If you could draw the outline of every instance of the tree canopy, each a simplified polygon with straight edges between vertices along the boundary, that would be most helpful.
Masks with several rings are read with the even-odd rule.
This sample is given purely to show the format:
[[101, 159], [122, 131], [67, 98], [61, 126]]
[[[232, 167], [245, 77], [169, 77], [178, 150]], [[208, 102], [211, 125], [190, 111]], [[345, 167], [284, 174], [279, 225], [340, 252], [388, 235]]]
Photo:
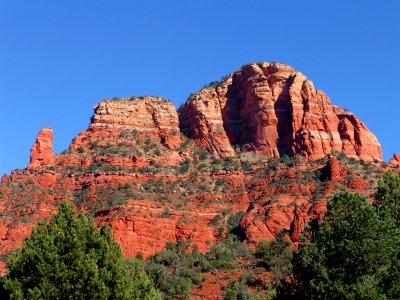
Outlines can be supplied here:
[[380, 215], [383, 213], [389, 213], [394, 219], [398, 227], [400, 227], [400, 172], [396, 175], [392, 174], [391, 172], [387, 172], [383, 177], [383, 178], [378, 184], [378, 188], [375, 197], [376, 201], [374, 205], [377, 209], [378, 214]]
[[328, 211], [321, 225], [316, 228], [311, 228], [308, 234], [309, 241], [300, 247], [293, 260], [295, 277], [302, 285], [296, 298], [315, 299], [396, 299], [400, 298], [398, 278], [399, 278], [398, 265], [400, 246], [400, 233], [393, 219], [387, 214], [378, 215], [373, 206], [369, 204], [365, 197], [358, 194], [352, 194], [346, 191], [338, 194], [329, 202]]
[[12, 254], [8, 267], [8, 272], [4, 281], [4, 286], [11, 299], [162, 299], [158, 293], [144, 271], [140, 262], [124, 260], [119, 246], [113, 238], [108, 227], [101, 231], [94, 225], [93, 221], [82, 213], [78, 215], [70, 204], [63, 202], [60, 206], [58, 212], [47, 225], [41, 223], [32, 230], [31, 237], [25, 240], [21, 249]]

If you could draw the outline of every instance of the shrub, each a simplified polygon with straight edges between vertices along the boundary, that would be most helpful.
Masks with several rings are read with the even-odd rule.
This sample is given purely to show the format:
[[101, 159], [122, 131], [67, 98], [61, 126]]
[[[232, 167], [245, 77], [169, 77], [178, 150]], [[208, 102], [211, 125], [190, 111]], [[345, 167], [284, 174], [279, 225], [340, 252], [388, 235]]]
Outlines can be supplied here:
[[146, 264], [146, 271], [153, 280], [156, 286], [164, 296], [166, 299], [189, 299], [193, 284], [199, 284], [201, 281], [201, 271], [207, 269], [208, 269], [208, 264], [203, 255], [198, 252], [195, 247], [191, 250], [192, 246], [190, 242], [186, 241], [176, 243], [170, 242], [166, 243], [166, 249], [156, 254], [149, 259]]
[[291, 261], [293, 257], [293, 253], [294, 249], [291, 242], [287, 239], [283, 233], [279, 233], [275, 240], [267, 241], [264, 240], [260, 242], [255, 251], [255, 255], [258, 260], [258, 264], [274, 274], [275, 279], [279, 280], [283, 279], [288, 276], [292, 274], [292, 266]]
[[188, 160], [184, 160], [181, 164], [179, 168], [179, 173], [183, 174], [188, 172], [190, 167], [190, 161]]

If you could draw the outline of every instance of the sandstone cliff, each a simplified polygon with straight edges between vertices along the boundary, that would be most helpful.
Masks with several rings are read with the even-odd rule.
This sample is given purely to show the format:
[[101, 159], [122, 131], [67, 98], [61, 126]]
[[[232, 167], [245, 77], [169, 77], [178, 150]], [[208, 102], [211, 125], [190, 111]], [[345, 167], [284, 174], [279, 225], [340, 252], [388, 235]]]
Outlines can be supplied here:
[[168, 148], [177, 148], [183, 140], [178, 137], [180, 131], [177, 112], [173, 104], [169, 101], [163, 98], [159, 97], [143, 96], [145, 97], [116, 98], [112, 99], [106, 99], [94, 106], [94, 114], [91, 120], [89, 131], [103, 131], [112, 128], [136, 130], [141, 133], [145, 133], [154, 136], [159, 137]]
[[312, 82], [299, 72], [284, 64], [263, 62], [263, 63], [245, 65], [222, 82], [204, 88], [190, 97], [186, 103], [179, 109], [180, 126], [183, 132], [217, 155], [225, 156], [234, 154], [234, 146], [238, 145], [245, 151], [253, 151], [265, 154], [270, 157], [279, 157], [284, 154], [293, 155], [301, 155], [310, 159], [318, 159], [330, 153], [334, 150], [344, 152], [347, 156], [369, 161], [382, 160], [381, 147], [376, 138], [360, 120], [353, 114], [330, 103], [330, 99], [321, 91], [315, 90]]
[[394, 157], [390, 159], [389, 163], [396, 166], [400, 166], [400, 155], [399, 155], [396, 153], [394, 153], [393, 156]]
[[37, 169], [46, 166], [52, 166], [54, 163], [53, 139], [53, 132], [51, 128], [45, 128], [40, 131], [34, 144], [32, 147], [30, 154], [30, 162], [27, 169]]

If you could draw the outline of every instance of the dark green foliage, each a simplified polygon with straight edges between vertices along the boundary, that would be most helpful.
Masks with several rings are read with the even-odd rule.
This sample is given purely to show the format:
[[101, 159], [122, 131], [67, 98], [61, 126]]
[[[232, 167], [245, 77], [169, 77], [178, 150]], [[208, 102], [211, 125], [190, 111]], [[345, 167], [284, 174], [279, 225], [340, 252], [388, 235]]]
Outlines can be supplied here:
[[213, 245], [209, 253], [203, 255], [197, 251], [196, 247], [187, 241], [176, 243], [166, 243], [166, 248], [149, 259], [146, 264], [146, 271], [155, 283], [156, 286], [166, 299], [189, 299], [193, 285], [197, 285], [201, 283], [202, 279], [201, 273], [205, 272], [229, 269], [234, 269], [239, 267], [237, 260], [238, 257], [244, 257], [248, 258], [250, 256], [245, 245], [243, 245], [235, 236], [229, 236], [220, 244]]
[[340, 192], [329, 202], [328, 211], [321, 225], [311, 229], [308, 233], [309, 240], [299, 250], [293, 261], [293, 268], [296, 279], [302, 284], [296, 299], [400, 299], [399, 280], [399, 265], [400, 233], [389, 216], [384, 214], [379, 218], [374, 209], [362, 195], [345, 192]]
[[9, 293], [5, 290], [4, 283], [4, 278], [0, 276], [0, 299], [9, 299]]
[[274, 280], [281, 280], [292, 274], [292, 266], [291, 262], [293, 255], [294, 248], [291, 242], [286, 237], [282, 232], [274, 240], [266, 241], [261, 241], [257, 247], [255, 253], [255, 255], [258, 260], [258, 264], [274, 274]]
[[223, 297], [227, 300], [239, 300], [237, 299], [244, 300], [250, 300], [251, 298], [250, 294], [248, 291], [247, 285], [242, 281], [240, 280], [230, 280], [224, 290]]
[[183, 174], [188, 172], [190, 167], [190, 161], [188, 160], [184, 160], [181, 164], [179, 168], [179, 173]]
[[394, 219], [398, 227], [400, 227], [400, 173], [395, 175], [389, 172], [384, 175], [382, 180], [378, 184], [378, 189], [375, 195], [376, 202], [374, 204], [377, 209], [379, 215], [385, 212], [389, 213]]
[[280, 162], [288, 166], [288, 167], [292, 167], [294, 166], [296, 162], [296, 158], [294, 157], [289, 156], [286, 154], [285, 154], [280, 158]]
[[220, 244], [216, 244], [211, 247], [210, 252], [205, 255], [207, 260], [210, 264], [210, 269], [213, 270], [234, 269], [240, 267], [236, 261], [238, 257], [244, 257], [248, 258], [250, 255], [246, 246], [242, 243], [239, 240], [236, 236], [232, 235], [228, 235]]
[[211, 88], [213, 89], [222, 84], [222, 82], [220, 81], [213, 81], [208, 84], [204, 86], [210, 88]]
[[[229, 280], [228, 285], [224, 289], [223, 295], [224, 299], [229, 300], [270, 300], [275, 299], [276, 293], [275, 288], [268, 281], [264, 286], [260, 286], [255, 290], [251, 292], [249, 291], [248, 286], [253, 285], [254, 281], [260, 281], [260, 279], [256, 279], [253, 272], [247, 272], [242, 275], [238, 280]], [[262, 282], [258, 282], [259, 285]]]
[[118, 245], [113, 238], [107, 226], [102, 233], [95, 227], [93, 221], [89, 219], [83, 214], [79, 215], [75, 212], [70, 204], [63, 202], [60, 206], [59, 210], [47, 226], [41, 222], [33, 231], [30, 238], [24, 241], [22, 249], [13, 253], [8, 268], [8, 273], [5, 279], [5, 288], [10, 294], [10, 299], [160, 299], [151, 282], [138, 262], [131, 261], [127, 264]]
[[167, 299], [189, 299], [193, 284], [198, 284], [202, 281], [201, 271], [208, 269], [208, 263], [204, 258], [204, 256], [197, 251], [195, 247], [193, 250], [190, 242], [184, 242], [176, 243], [168, 242], [165, 249], [150, 258], [146, 264], [146, 271], [153, 280], [156, 286]]
[[248, 172], [252, 171], [252, 168], [253, 164], [251, 162], [247, 161], [242, 161], [241, 164], [242, 170], [246, 172]]
[[210, 155], [208, 151], [204, 150], [199, 150], [198, 157], [199, 160], [203, 161]]
[[232, 231], [234, 231], [238, 228], [238, 224], [241, 218], [243, 217], [244, 213], [243, 211], [240, 211], [235, 214], [231, 214], [228, 219], [227, 223], [228, 227], [228, 233], [232, 233]]

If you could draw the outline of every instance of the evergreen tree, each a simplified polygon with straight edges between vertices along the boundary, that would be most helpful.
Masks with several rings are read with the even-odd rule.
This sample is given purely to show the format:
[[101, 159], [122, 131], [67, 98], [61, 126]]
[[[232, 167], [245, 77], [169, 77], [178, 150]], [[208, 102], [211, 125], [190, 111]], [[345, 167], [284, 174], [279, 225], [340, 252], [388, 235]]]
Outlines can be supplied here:
[[285, 234], [282, 232], [277, 235], [276, 239], [268, 241], [262, 240], [257, 247], [255, 251], [255, 255], [258, 260], [258, 265], [262, 266], [272, 273], [274, 276], [273, 280], [278, 281], [284, 279], [288, 276], [292, 274], [292, 262], [294, 248], [292, 244]]
[[388, 212], [395, 220], [398, 227], [400, 227], [400, 171], [396, 176], [390, 172], [388, 172], [383, 176], [383, 180], [378, 183], [378, 189], [375, 195], [376, 203], [375, 201], [374, 205], [377, 209], [379, 216], [384, 212]]
[[310, 240], [300, 247], [293, 261], [294, 274], [301, 287], [299, 293], [295, 298], [315, 299], [400, 299], [398, 283], [399, 278], [398, 263], [400, 244], [400, 233], [393, 220], [388, 214], [382, 214], [380, 219], [373, 206], [369, 204], [363, 196], [346, 192], [338, 193], [329, 203], [328, 210], [320, 227], [311, 229], [308, 233]]
[[[380, 218], [385, 218], [389, 214], [394, 220], [400, 232], [400, 171], [396, 176], [389, 171], [384, 175], [382, 180], [379, 182], [377, 191], [375, 195], [375, 201], [374, 205]], [[400, 249], [397, 254], [393, 259], [394, 262], [391, 266], [388, 272], [394, 277], [400, 278]], [[393, 281], [388, 288], [393, 298], [400, 298], [400, 280]]]
[[83, 213], [78, 215], [70, 204], [63, 202], [58, 211], [47, 226], [43, 222], [32, 230], [31, 238], [25, 240], [21, 249], [13, 253], [9, 264], [4, 286], [12, 299], [160, 299], [151, 282], [138, 262], [127, 263], [123, 257], [119, 246], [114, 240], [108, 227], [101, 232], [96, 228], [92, 220], [86, 217]]

